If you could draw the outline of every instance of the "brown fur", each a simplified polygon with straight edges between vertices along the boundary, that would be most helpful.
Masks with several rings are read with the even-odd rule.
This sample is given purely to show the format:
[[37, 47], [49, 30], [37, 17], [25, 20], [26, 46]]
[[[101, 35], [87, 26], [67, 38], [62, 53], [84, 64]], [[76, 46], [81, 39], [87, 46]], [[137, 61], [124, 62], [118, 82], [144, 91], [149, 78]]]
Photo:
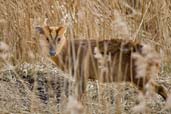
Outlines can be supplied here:
[[[137, 73], [135, 61], [136, 61], [132, 56], [133, 53], [137, 53], [141, 55], [143, 55], [142, 51], [143, 47], [141, 43], [133, 41], [127, 41], [119, 39], [105, 40], [101, 41], [93, 40], [71, 40], [67, 39], [64, 37], [65, 29], [64, 27], [51, 27], [45, 26], [47, 27], [39, 27], [37, 28], [38, 32], [44, 36], [41, 40], [45, 40], [45, 46], [43, 46], [47, 52], [50, 51], [50, 47], [51, 47], [55, 48], [56, 52], [57, 53], [53, 56], [49, 56], [48, 52], [46, 54], [56, 63], [58, 67], [67, 72], [71, 72], [73, 76], [76, 76], [77, 90], [78, 95], [81, 95], [85, 90], [87, 84], [86, 84], [88, 79], [97, 80], [101, 81], [102, 82], [130, 82], [137, 86], [139, 90], [144, 91], [145, 87], [146, 84], [151, 80], [151, 76], [149, 75], [144, 75], [146, 76], [140, 78], [136, 78]], [[156, 82], [154, 80], [149, 83], [154, 87], [154, 88], [156, 92], [162, 96], [166, 100], [167, 96], [165, 89]], [[160, 64], [156, 63], [150, 63], [150, 65], [148, 66], [155, 65], [158, 69], [159, 65]], [[55, 40], [60, 37], [60, 41]]]

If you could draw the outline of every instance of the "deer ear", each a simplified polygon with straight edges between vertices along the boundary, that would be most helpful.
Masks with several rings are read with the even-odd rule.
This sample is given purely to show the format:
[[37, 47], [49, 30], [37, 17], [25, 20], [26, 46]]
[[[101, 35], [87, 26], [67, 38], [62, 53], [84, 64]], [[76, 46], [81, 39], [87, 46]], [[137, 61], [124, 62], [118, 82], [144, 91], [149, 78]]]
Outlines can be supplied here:
[[66, 31], [66, 28], [62, 26], [57, 29], [58, 35], [64, 35]]
[[37, 32], [41, 34], [44, 34], [44, 31], [42, 27], [35, 27], [36, 31]]

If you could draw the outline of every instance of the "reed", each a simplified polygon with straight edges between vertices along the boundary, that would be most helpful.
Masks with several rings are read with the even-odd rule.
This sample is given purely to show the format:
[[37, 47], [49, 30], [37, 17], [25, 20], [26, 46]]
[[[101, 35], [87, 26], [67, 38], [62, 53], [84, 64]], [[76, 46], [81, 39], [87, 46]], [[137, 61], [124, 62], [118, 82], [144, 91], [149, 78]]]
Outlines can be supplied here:
[[[171, 14], [170, 12], [171, 0], [145, 0], [141, 1], [135, 0], [89, 0], [90, 1], [82, 0], [66, 0], [62, 1], [58, 0], [31, 0], [27, 1], [21, 0], [0, 0], [0, 70], [3, 71], [8, 69], [13, 70], [17, 73], [14, 69], [25, 62], [32, 64], [39, 62], [39, 64], [50, 64], [50, 62], [46, 60], [46, 55], [41, 53], [41, 49], [39, 45], [39, 35], [35, 31], [35, 27], [44, 25], [44, 19], [48, 17], [50, 26], [57, 26], [62, 25], [67, 28], [65, 35], [66, 39], [74, 40], [78, 39], [85, 40], [111, 40], [115, 39], [130, 40], [137, 40], [151, 46], [161, 57], [161, 73], [163, 72], [168, 76], [167, 72], [170, 72], [170, 64], [171, 56], [170, 45], [171, 28], [170, 30], [171, 22]], [[104, 113], [108, 113], [113, 110], [111, 104], [106, 103], [109, 98], [111, 102], [113, 97], [107, 98], [107, 94], [115, 94], [115, 93], [105, 92], [110, 88], [113, 92], [113, 86], [106, 84], [97, 83], [98, 92], [96, 101], [95, 101], [89, 97], [89, 93], [83, 100], [85, 110], [83, 110], [81, 104], [74, 100], [77, 100], [69, 96], [68, 108], [70, 113], [74, 112], [77, 108], [79, 113], [93, 113], [93, 111], [97, 113], [103, 112]], [[150, 74], [154, 76], [156, 71], [154, 67], [147, 67], [151, 61], [158, 62], [158, 59], [153, 51], [147, 46], [145, 50], [149, 51], [147, 55], [143, 56], [136, 53], [133, 55], [135, 60], [136, 70], [140, 78], [144, 72], [145, 76]], [[145, 101], [131, 110], [135, 111], [133, 112], [150, 113], [148, 109], [144, 112], [139, 107], [142, 109], [146, 109], [146, 101]], [[123, 97], [119, 94], [115, 101], [118, 107], [116, 113], [120, 113], [123, 112], [123, 102], [119, 99]], [[33, 112], [37, 109], [33, 102], [37, 99], [34, 93], [35, 89], [31, 95], [32, 102], [30, 110]], [[96, 48], [98, 64], [103, 66], [103, 60], [105, 57], [100, 55], [101, 53]], [[147, 89], [149, 96], [152, 96], [150, 91], [154, 89], [147, 85]], [[71, 107], [71, 102], [75, 102], [76, 105], [79, 104], [79, 108]], [[48, 109], [51, 110], [56, 111], [56, 107], [52, 107]], [[140, 95], [139, 101], [145, 99]], [[116, 93], [120, 93], [118, 90], [122, 89], [119, 86]], [[67, 105], [67, 101], [61, 105], [66, 106]], [[157, 78], [159, 76], [155, 76], [149, 79]], [[18, 74], [18, 80], [22, 80]], [[105, 88], [105, 85], [108, 85], [109, 88]], [[95, 107], [102, 110], [95, 110]], [[26, 90], [29, 90], [25, 84]], [[35, 86], [38, 86], [35, 81]], [[3, 112], [7, 112], [4, 109]]]

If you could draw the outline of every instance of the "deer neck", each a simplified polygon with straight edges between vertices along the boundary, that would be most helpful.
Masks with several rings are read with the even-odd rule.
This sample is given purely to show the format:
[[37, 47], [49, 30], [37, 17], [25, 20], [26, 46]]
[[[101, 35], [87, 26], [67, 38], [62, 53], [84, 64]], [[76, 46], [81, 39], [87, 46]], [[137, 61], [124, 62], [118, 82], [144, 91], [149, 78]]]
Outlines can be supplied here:
[[52, 56], [51, 59], [53, 62], [63, 70], [66, 64], [66, 59], [68, 52], [68, 41], [66, 41], [65, 44], [64, 43], [62, 47], [58, 47], [60, 48], [60, 51], [59, 49], [57, 53], [56, 56]]

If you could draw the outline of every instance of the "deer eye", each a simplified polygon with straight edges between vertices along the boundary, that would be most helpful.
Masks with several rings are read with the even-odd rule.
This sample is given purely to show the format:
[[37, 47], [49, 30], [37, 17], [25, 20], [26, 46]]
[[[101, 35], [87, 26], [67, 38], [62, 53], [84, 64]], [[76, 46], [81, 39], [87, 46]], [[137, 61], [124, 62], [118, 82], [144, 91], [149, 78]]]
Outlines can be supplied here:
[[61, 41], [61, 37], [57, 37], [56, 41], [59, 42]]
[[46, 38], [47, 42], [49, 42], [49, 38], [48, 37]]

